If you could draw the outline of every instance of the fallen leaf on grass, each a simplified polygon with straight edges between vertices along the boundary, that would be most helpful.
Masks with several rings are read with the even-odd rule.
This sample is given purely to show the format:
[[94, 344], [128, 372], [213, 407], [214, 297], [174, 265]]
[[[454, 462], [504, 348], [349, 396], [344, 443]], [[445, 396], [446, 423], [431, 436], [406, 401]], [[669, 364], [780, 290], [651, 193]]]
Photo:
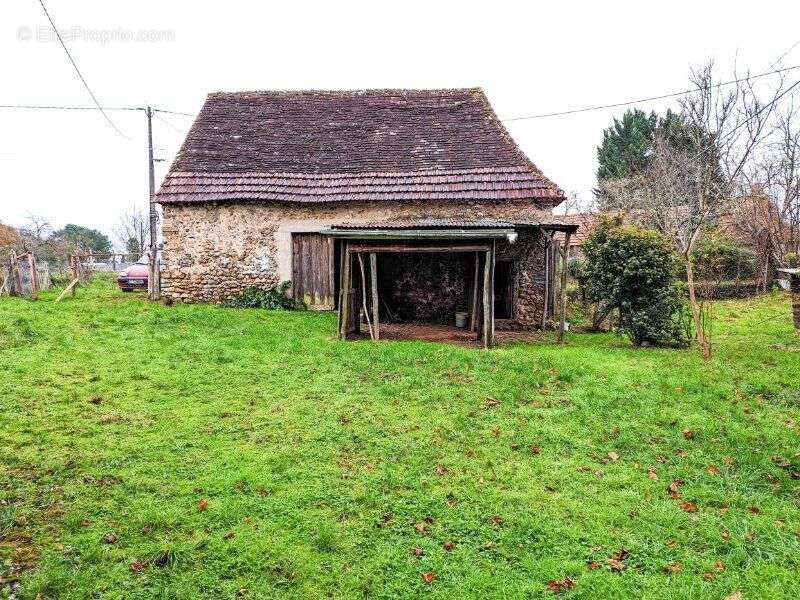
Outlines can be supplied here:
[[600, 564], [596, 561], [592, 560], [587, 562], [587, 566], [590, 570], [594, 570], [600, 567]]
[[622, 547], [619, 551], [611, 555], [610, 557], [606, 559], [606, 563], [609, 567], [611, 571], [620, 572], [624, 570], [625, 568], [623, 561], [628, 558], [630, 554], [628, 550]]
[[740, 591], [736, 591], [729, 595], [724, 598], [723, 600], [742, 600], [742, 594]]
[[531, 453], [534, 455], [539, 455], [541, 451], [541, 450], [540, 446], [536, 445], [531, 445], [533, 446], [530, 446]]
[[228, 539], [232, 539], [235, 535], [235, 532], [231, 531], [228, 532], [227, 532], [223, 535], [223, 539], [228, 540]]
[[449, 470], [445, 467], [440, 464], [435, 467], [435, 474], [438, 476], [443, 476], [448, 474]]
[[720, 472], [719, 468], [712, 464], [709, 464], [706, 469], [707, 473], [711, 474], [712, 475], [716, 475], [720, 474]]
[[673, 479], [667, 488], [667, 492], [670, 497], [674, 499], [678, 499], [682, 496], [679, 491], [679, 487], [683, 484], [683, 480], [679, 479]]
[[728, 530], [723, 530], [721, 536], [724, 541], [729, 541], [730, 537], [730, 534]]
[[131, 571], [136, 572], [140, 572], [145, 569], [147, 565], [143, 562], [139, 560], [137, 560], [132, 562], [129, 566]]
[[689, 513], [694, 513], [698, 511], [698, 507], [696, 503], [689, 501], [685, 501], [680, 504], [681, 509]]
[[419, 522], [418, 522], [413, 525], [414, 529], [419, 533], [423, 534], [426, 533], [427, 529], [427, 523], [423, 521]]
[[197, 508], [198, 512], [202, 512], [206, 510], [208, 506], [209, 503], [207, 499], [203, 498], [198, 503]]
[[505, 519], [498, 515], [494, 515], [496, 516], [491, 517], [490, 521], [495, 525], [499, 525], [503, 523]]
[[679, 563], [673, 563], [666, 565], [664, 568], [665, 573], [669, 574], [673, 574], [678, 573], [682, 570], [682, 565]]
[[90, 519], [83, 519], [80, 523], [80, 525], [83, 527], [87, 527], [89, 526], [94, 522]]
[[437, 577], [436, 573], [432, 572], [427, 572], [422, 574], [422, 578], [425, 583], [430, 584], [434, 581]]
[[144, 525], [142, 529], [142, 533], [146, 535], [151, 533], [154, 529], [154, 525], [149, 523]]
[[709, 581], [713, 581], [716, 579], [716, 575], [712, 572], [705, 572], [702, 576], [704, 580]]
[[724, 464], [727, 466], [731, 466], [734, 462], [735, 459], [731, 456], [725, 456], [723, 459]]
[[726, 566], [724, 562], [721, 560], [716, 560], [714, 564], [717, 571], [722, 572], [726, 570]]
[[492, 397], [487, 397], [485, 404], [485, 408], [490, 408], [496, 406], [500, 404], [500, 401]]
[[102, 538], [102, 542], [106, 544], [113, 544], [117, 542], [118, 541], [118, 537], [116, 534], [112, 533], [106, 533]]
[[418, 547], [415, 547], [410, 550], [411, 554], [417, 557], [420, 557], [424, 555], [424, 551], [423, 549]]
[[616, 461], [619, 459], [619, 454], [613, 451], [609, 451], [607, 456], [610, 460], [615, 462]]
[[573, 579], [569, 577], [565, 577], [565, 578], [548, 582], [547, 586], [550, 591], [555, 594], [560, 594], [574, 587], [575, 583]]
[[658, 476], [655, 469], [653, 467], [649, 467], [647, 471], [647, 475], [649, 479], [656, 481], [658, 480]]
[[269, 491], [263, 488], [259, 490], [259, 494], [261, 497], [265, 497], [269, 496]]
[[770, 459], [775, 465], [782, 468], [786, 468], [791, 466], [791, 462], [785, 458], [780, 456], [774, 456]]
[[92, 397], [89, 401], [90, 403], [95, 405], [99, 405], [103, 402], [103, 398], [100, 396], [94, 396], [96, 397]]
[[613, 558], [608, 558], [610, 559], [606, 559], [606, 563], [609, 567], [611, 571], [616, 572], [622, 572], [626, 566], [622, 562], [618, 560]]
[[451, 540], [450, 540], [443, 542], [443, 548], [448, 551], [451, 551], [455, 546], [455, 542]]
[[684, 438], [688, 440], [690, 440], [694, 438], [695, 434], [693, 430], [689, 429], [684, 429], [682, 432]]
[[751, 513], [754, 514], [760, 514], [761, 512], [760, 508], [755, 506], [749, 506], [747, 510]]

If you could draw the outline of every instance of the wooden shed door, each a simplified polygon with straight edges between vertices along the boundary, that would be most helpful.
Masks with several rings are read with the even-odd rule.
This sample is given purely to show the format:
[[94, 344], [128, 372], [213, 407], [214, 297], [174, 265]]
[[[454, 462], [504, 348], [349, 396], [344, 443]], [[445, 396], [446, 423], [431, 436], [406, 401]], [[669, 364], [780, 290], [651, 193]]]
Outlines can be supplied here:
[[330, 310], [334, 308], [334, 247], [332, 238], [316, 233], [292, 233], [292, 240], [292, 286], [294, 298], [304, 301], [309, 308], [320, 310]]

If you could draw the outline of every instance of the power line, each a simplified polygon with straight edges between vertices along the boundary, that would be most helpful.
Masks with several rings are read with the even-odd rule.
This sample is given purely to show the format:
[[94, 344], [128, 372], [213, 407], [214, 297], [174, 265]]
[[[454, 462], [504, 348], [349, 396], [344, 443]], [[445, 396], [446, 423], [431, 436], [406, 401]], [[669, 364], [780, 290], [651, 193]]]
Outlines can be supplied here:
[[[640, 99], [580, 108], [557, 112], [545, 113], [535, 115], [516, 117], [501, 119], [502, 122], [508, 122], [539, 119], [587, 112], [619, 107], [642, 103], [657, 100], [683, 96], [695, 92], [694, 88], [682, 91], [664, 94]], [[761, 78], [798, 69], [800, 65], [783, 68], [784, 69], [773, 70], [758, 74], [715, 84], [711, 87], [712, 89]]]
[[118, 134], [124, 138], [129, 139], [116, 125], [101, 106], [98, 100], [82, 74], [75, 61], [70, 53], [46, 7], [43, 0], [38, 0], [41, 6], [67, 56], [80, 80], [88, 93], [97, 107], [103, 115], [108, 123]]
[[193, 117], [197, 116], [197, 113], [189, 113], [162, 109], [154, 108], [154, 112], [158, 112], [168, 114], [179, 115], [184, 116]]
[[9, 109], [29, 109], [33, 110], [37, 109], [50, 110], [63, 110], [86, 111], [144, 111], [146, 108], [138, 107], [100, 107], [72, 106], [46, 105], [32, 105], [10, 104], [8, 105], [0, 105], [0, 108]]

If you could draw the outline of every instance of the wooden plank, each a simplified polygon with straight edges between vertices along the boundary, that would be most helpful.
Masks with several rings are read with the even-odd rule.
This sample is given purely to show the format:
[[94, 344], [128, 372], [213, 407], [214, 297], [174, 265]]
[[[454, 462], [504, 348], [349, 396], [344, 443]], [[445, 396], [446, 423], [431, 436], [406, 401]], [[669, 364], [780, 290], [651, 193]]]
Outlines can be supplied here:
[[567, 231], [565, 235], [563, 257], [561, 267], [560, 300], [560, 313], [559, 330], [558, 339], [562, 345], [565, 341], [565, 326], [567, 302], [567, 289], [568, 263], [567, 258], [571, 232]]
[[341, 338], [343, 314], [343, 308], [344, 278], [345, 246], [344, 242], [340, 244], [339, 263], [340, 266], [339, 271], [339, 290], [337, 306], [337, 337]]
[[373, 252], [369, 254], [370, 260], [371, 295], [373, 317], [374, 339], [378, 340], [380, 336], [379, 315], [379, 302], [378, 291], [377, 268], [377, 254]]
[[370, 337], [374, 342], [375, 338], [367, 305], [366, 280], [365, 269], [362, 254], [358, 254], [357, 257], [359, 262], [360, 274], [361, 274], [362, 306], [365, 318], [367, 322]]
[[75, 277], [71, 282], [62, 292], [55, 301], [56, 303], [59, 302], [71, 291], [74, 296], [74, 288], [79, 284], [79, 279]]

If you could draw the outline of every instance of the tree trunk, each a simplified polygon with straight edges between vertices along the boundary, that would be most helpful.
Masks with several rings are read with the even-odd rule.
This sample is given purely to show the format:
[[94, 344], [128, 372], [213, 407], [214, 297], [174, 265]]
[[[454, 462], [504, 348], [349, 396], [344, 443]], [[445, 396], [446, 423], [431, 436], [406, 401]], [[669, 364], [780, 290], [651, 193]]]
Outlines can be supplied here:
[[703, 328], [699, 304], [696, 297], [693, 270], [690, 259], [685, 256], [683, 257], [687, 278], [687, 285], [689, 296], [689, 301], [696, 333], [698, 346], [704, 358], [707, 359], [711, 357], [711, 350], [710, 345], [707, 340]]

